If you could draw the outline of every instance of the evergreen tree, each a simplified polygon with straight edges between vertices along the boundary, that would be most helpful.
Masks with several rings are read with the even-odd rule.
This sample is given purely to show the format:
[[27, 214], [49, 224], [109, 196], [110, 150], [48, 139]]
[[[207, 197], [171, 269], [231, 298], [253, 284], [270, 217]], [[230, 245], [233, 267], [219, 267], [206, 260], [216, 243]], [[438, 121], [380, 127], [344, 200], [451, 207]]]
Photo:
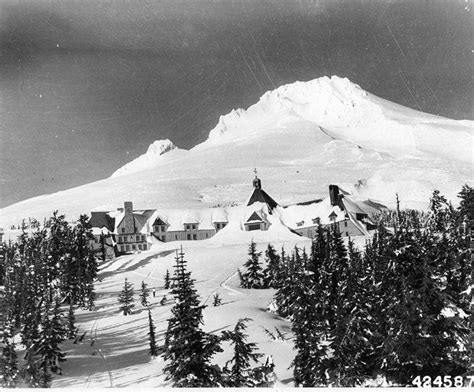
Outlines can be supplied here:
[[140, 300], [141, 304], [143, 307], [147, 307], [149, 305], [148, 300], [149, 294], [149, 290], [146, 283], [143, 280], [141, 284]]
[[388, 378], [398, 383], [407, 385], [418, 375], [428, 375], [432, 377], [441, 374], [460, 375], [467, 369], [468, 357], [467, 351], [458, 349], [461, 341], [466, 347], [469, 328], [466, 320], [457, 315], [449, 316], [444, 311], [451, 306], [449, 299], [441, 289], [444, 285], [444, 279], [437, 274], [438, 264], [437, 256], [439, 236], [425, 231], [408, 229], [403, 222], [394, 235], [389, 241], [382, 254], [388, 261], [386, 270], [381, 281], [381, 291], [380, 318], [386, 320], [382, 348], [378, 355], [378, 360], [382, 365], [382, 370]]
[[194, 281], [188, 271], [183, 251], [176, 256], [173, 294], [176, 302], [171, 311], [173, 316], [168, 320], [168, 327], [165, 338], [165, 350], [164, 359], [168, 362], [164, 369], [168, 380], [173, 380], [173, 387], [206, 387], [219, 386], [221, 382], [221, 373], [218, 367], [212, 365], [210, 361], [214, 354], [221, 351], [218, 337], [214, 335], [203, 332], [200, 326], [202, 322], [202, 312], [205, 306], [201, 305], [194, 286]]
[[466, 184], [462, 188], [458, 195], [460, 199], [459, 211], [461, 216], [466, 218], [468, 220], [474, 220], [474, 189]]
[[294, 310], [293, 305], [295, 298], [295, 285], [297, 284], [296, 277], [297, 266], [295, 254], [288, 256], [283, 253], [281, 271], [278, 283], [278, 287], [274, 297], [277, 308], [277, 313], [282, 317], [290, 317], [293, 313]]
[[434, 190], [429, 202], [429, 210], [431, 223], [431, 227], [434, 231], [441, 232], [446, 231], [447, 221], [446, 223], [447, 217], [448, 203], [446, 198], [442, 195], [441, 195], [439, 190]]
[[325, 346], [320, 343], [323, 336], [323, 332], [325, 328], [324, 321], [321, 316], [323, 305], [321, 301], [321, 288], [312, 281], [312, 273], [299, 270], [295, 278], [293, 287], [295, 299], [293, 305], [292, 330], [295, 336], [294, 341], [294, 346], [297, 353], [292, 363], [295, 385], [305, 387], [314, 387], [326, 384], [325, 365], [327, 355]]
[[268, 287], [276, 288], [278, 283], [278, 277], [280, 266], [280, 258], [272, 245], [268, 243], [268, 246], [265, 252], [265, 262], [266, 266], [263, 273], [264, 274], [265, 286]]
[[151, 311], [152, 310], [148, 309], [149, 327], [149, 332], [148, 332], [150, 348], [149, 352], [152, 357], [156, 357], [159, 355], [158, 348], [156, 344], [155, 331], [155, 327], [152, 318]]
[[90, 221], [87, 215], [81, 215], [74, 230], [75, 242], [75, 251], [77, 262], [77, 269], [79, 292], [79, 297], [78, 299], [80, 304], [90, 310], [92, 310], [94, 306], [95, 300], [94, 282], [98, 275], [98, 265], [96, 256], [90, 246], [94, 239], [92, 234]]
[[[42, 387], [42, 382], [40, 372], [39, 363], [39, 359], [35, 352], [34, 346], [27, 347], [25, 358], [25, 363], [22, 368], [20, 373], [22, 379], [27, 386], [33, 388], [38, 388]], [[44, 380], [46, 381], [46, 387], [48, 387], [48, 380]]]
[[40, 378], [42, 387], [47, 387], [51, 379], [50, 371], [56, 373], [61, 373], [60, 362], [65, 361], [65, 353], [61, 352], [59, 345], [65, 340], [67, 331], [62, 322], [62, 315], [60, 309], [60, 304], [58, 300], [56, 300], [52, 313], [50, 310], [50, 304], [47, 302], [45, 313], [42, 322], [42, 328], [39, 339], [36, 345], [36, 352], [40, 358]]
[[164, 279], [164, 289], [168, 290], [169, 289], [170, 289], [171, 284], [171, 280], [169, 271], [167, 268], [166, 273]]
[[119, 309], [122, 311], [125, 316], [128, 315], [132, 314], [132, 311], [135, 306], [134, 303], [134, 297], [133, 299], [134, 293], [133, 284], [128, 282], [127, 278], [125, 278], [124, 285], [121, 292], [119, 296], [119, 302], [121, 305]]
[[349, 240], [348, 253], [349, 263], [344, 285], [343, 283], [340, 287], [335, 329], [331, 333], [332, 337], [329, 348], [333, 350], [333, 355], [329, 363], [330, 382], [338, 386], [354, 386], [361, 385], [364, 380], [371, 377], [373, 373], [375, 349], [372, 338], [377, 330], [377, 326], [373, 320], [372, 312], [374, 300], [373, 294], [375, 289], [370, 278], [371, 273], [370, 268], [365, 268], [361, 254], [354, 246], [353, 242]]
[[243, 284], [242, 287], [247, 288], [264, 288], [264, 278], [263, 269], [261, 265], [259, 260], [262, 252], [257, 252], [255, 242], [252, 240], [249, 246], [248, 254], [249, 258], [247, 262], [243, 265], [246, 267], [246, 271], [242, 273]]
[[4, 376], [0, 379], [2, 387], [6, 387], [11, 388], [16, 386], [17, 379], [18, 373], [18, 366], [17, 355], [15, 349], [15, 344], [13, 340], [13, 332], [12, 323], [8, 319], [8, 314], [4, 316], [6, 319], [3, 324], [3, 336], [1, 342], [3, 347], [2, 350], [2, 355], [0, 358], [0, 373]]
[[106, 261], [106, 237], [103, 232], [101, 232], [99, 242], [100, 240], [100, 251], [102, 263]]
[[[226, 387], [254, 387], [260, 384], [263, 378], [263, 373], [256, 373], [251, 367], [251, 362], [258, 362], [259, 358], [264, 354], [257, 353], [257, 347], [256, 343], [249, 343], [246, 341], [248, 337], [245, 333], [246, 328], [246, 323], [252, 319], [245, 318], [238, 321], [233, 331], [224, 331], [222, 334], [222, 339], [229, 342], [234, 348], [234, 354], [231, 360], [227, 362], [223, 370]], [[228, 367], [232, 364], [231, 368]]]
[[221, 305], [222, 304], [222, 300], [219, 295], [220, 294], [216, 293], [215, 294], [213, 297], [213, 306], [216, 307]]
[[68, 316], [67, 335], [68, 339], [75, 339], [77, 334], [78, 329], [75, 324], [75, 320], [74, 307], [72, 301], [69, 306]]

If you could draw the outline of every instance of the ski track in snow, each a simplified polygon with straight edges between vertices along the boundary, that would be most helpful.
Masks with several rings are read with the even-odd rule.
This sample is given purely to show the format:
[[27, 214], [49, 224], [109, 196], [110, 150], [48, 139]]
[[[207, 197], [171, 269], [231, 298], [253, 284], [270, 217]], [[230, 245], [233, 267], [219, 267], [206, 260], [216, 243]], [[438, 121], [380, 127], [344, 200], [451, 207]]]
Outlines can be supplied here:
[[221, 282], [220, 287], [224, 289], [229, 291], [231, 294], [229, 295], [242, 295], [243, 293], [228, 286], [227, 283], [238, 274], [238, 271], [236, 271], [228, 277], [223, 281]]

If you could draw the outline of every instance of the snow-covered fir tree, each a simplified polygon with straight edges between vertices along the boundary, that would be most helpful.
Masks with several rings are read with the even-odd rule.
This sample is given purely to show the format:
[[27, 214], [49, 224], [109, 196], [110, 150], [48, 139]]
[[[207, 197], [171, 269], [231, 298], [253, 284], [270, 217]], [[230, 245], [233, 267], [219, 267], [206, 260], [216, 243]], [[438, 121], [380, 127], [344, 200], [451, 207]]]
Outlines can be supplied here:
[[152, 319], [151, 311], [152, 310], [148, 309], [148, 319], [149, 329], [148, 333], [149, 341], [149, 347], [150, 345], [149, 354], [153, 357], [157, 357], [159, 354], [158, 348], [156, 342], [155, 330], [155, 326]]
[[166, 273], [164, 279], [164, 289], [169, 290], [171, 286], [171, 280], [169, 271], [167, 268]]
[[133, 284], [129, 282], [127, 278], [125, 278], [124, 285], [120, 294], [119, 295], [118, 300], [121, 305], [119, 309], [125, 316], [128, 315], [132, 314], [132, 311], [135, 306], [134, 301], [134, 293]]
[[147, 285], [143, 280], [141, 283], [141, 289], [139, 297], [140, 297], [140, 302], [143, 307], [147, 307], [149, 305], [148, 298], [150, 296], [149, 289]]
[[249, 257], [247, 261], [244, 265], [245, 269], [241, 274], [241, 286], [245, 288], [264, 288], [265, 275], [264, 275], [262, 266], [260, 263], [260, 259], [262, 252], [257, 252], [256, 243], [252, 240], [249, 246], [248, 253]]
[[280, 272], [280, 257], [271, 244], [268, 244], [267, 248], [265, 252], [265, 268], [263, 272], [264, 275], [265, 285], [267, 287], [277, 288], [278, 277]]
[[232, 331], [224, 331], [222, 334], [222, 339], [229, 342], [234, 349], [233, 356], [226, 364], [223, 370], [223, 382], [225, 387], [258, 387], [269, 386], [266, 378], [267, 372], [265, 367], [260, 365], [253, 368], [251, 366], [252, 362], [256, 363], [264, 355], [257, 351], [257, 344], [252, 342], [247, 342], [248, 335], [245, 332], [247, 328], [246, 323], [252, 319], [245, 318], [239, 320]]
[[[15, 344], [13, 338], [13, 325], [11, 319], [8, 314], [4, 314], [4, 320], [3, 325], [0, 325], [2, 329], [2, 341], [1, 339], [2, 352], [0, 358], [0, 372], [2, 376], [0, 386], [8, 388], [12, 388], [16, 386], [19, 371], [18, 366], [18, 361]], [[1, 312], [4, 309], [0, 309]]]
[[35, 344], [35, 350], [39, 357], [40, 378], [42, 387], [47, 387], [51, 379], [51, 372], [56, 373], [61, 373], [60, 363], [65, 361], [65, 353], [61, 351], [59, 345], [65, 340], [67, 332], [62, 319], [62, 313], [60, 309], [60, 302], [56, 298], [53, 309], [51, 309], [51, 304], [47, 302], [45, 313], [42, 320], [39, 339]]
[[171, 310], [172, 315], [168, 322], [168, 326], [165, 338], [165, 349], [164, 358], [167, 362], [164, 370], [168, 380], [172, 381], [174, 387], [213, 387], [221, 385], [221, 370], [210, 362], [213, 356], [218, 352], [222, 351], [218, 336], [204, 332], [201, 328], [202, 322], [202, 312], [205, 306], [201, 305], [194, 286], [194, 281], [191, 277], [191, 273], [187, 269], [187, 263], [184, 258], [184, 254], [182, 251], [176, 255], [175, 262], [174, 286], [172, 293], [175, 298], [175, 304]]
[[67, 319], [67, 335], [68, 339], [75, 339], [77, 334], [78, 329], [76, 325], [76, 323], [74, 311], [74, 306], [72, 302], [71, 302], [69, 306], [68, 314]]

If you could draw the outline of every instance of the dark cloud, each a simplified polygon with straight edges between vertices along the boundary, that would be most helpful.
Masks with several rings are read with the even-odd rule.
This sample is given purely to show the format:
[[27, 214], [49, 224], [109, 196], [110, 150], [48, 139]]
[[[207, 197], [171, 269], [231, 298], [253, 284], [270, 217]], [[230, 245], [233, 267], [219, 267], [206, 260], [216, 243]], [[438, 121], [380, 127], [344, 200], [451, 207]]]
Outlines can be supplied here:
[[1, 204], [6, 205], [22, 199], [103, 178], [144, 151], [154, 139], [170, 138], [181, 147], [189, 148], [204, 140], [221, 115], [236, 107], [249, 107], [266, 91], [282, 84], [334, 74], [346, 76], [374, 94], [413, 108], [453, 118], [471, 118], [472, 66], [470, 61], [472, 41], [472, 22], [464, 1], [403, 2], [399, 1], [142, 1], [67, 1], [0, 2], [0, 86], [1, 90], [0, 155]]

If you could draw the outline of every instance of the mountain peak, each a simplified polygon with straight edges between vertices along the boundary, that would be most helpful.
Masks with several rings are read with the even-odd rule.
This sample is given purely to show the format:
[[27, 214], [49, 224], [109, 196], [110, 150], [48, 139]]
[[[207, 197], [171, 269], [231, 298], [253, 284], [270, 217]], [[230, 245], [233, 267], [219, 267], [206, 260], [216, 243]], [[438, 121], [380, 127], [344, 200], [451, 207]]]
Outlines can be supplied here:
[[[324, 120], [339, 120], [350, 121], [350, 115], [357, 111], [360, 107], [368, 104], [368, 93], [359, 86], [348, 79], [335, 76], [328, 77], [326, 76], [305, 82], [299, 81], [281, 86], [262, 95], [258, 102], [247, 109], [235, 109], [226, 115], [220, 117], [219, 122], [209, 135], [209, 139], [216, 141], [225, 134], [228, 139], [231, 134], [244, 128], [249, 129], [264, 128], [278, 121], [281, 122], [284, 117], [296, 117], [313, 122], [324, 122]], [[376, 111], [376, 105], [372, 105]]]
[[171, 140], [167, 139], [162, 140], [157, 140], [150, 144], [148, 148], [146, 153], [133, 160], [120, 168], [113, 173], [110, 177], [116, 177], [136, 172], [150, 168], [160, 161], [162, 156], [167, 153], [177, 148]]

